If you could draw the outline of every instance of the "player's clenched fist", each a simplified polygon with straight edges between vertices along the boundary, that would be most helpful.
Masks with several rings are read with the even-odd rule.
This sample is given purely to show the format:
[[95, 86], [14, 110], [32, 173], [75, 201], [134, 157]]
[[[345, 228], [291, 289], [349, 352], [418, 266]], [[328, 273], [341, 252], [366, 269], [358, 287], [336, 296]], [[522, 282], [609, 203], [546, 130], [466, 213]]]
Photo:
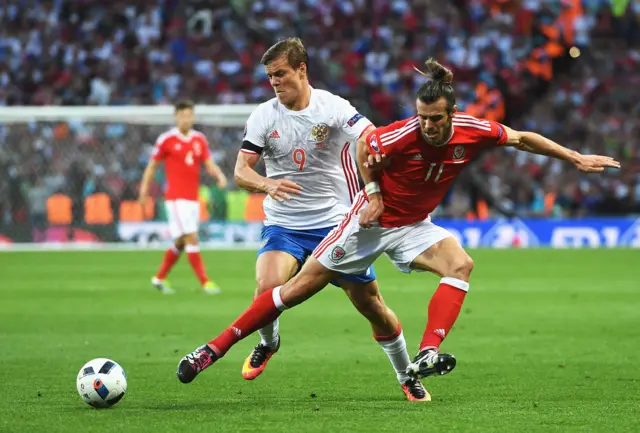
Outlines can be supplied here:
[[273, 198], [278, 201], [291, 200], [290, 194], [298, 194], [304, 189], [294, 182], [287, 179], [280, 179], [276, 180], [272, 179], [266, 179], [266, 192]]

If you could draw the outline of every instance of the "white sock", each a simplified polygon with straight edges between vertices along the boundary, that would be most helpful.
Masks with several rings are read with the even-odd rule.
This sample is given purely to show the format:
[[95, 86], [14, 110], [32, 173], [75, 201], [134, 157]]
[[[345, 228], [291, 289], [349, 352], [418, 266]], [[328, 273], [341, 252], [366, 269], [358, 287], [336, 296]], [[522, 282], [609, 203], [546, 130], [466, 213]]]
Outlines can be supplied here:
[[279, 319], [276, 319], [270, 324], [264, 327], [258, 331], [261, 337], [261, 343], [273, 349], [276, 349], [279, 339]]
[[[279, 340], [279, 320], [277, 317], [272, 323], [264, 327], [258, 331], [261, 337], [261, 343], [273, 349], [277, 347]], [[272, 295], [275, 306], [281, 311], [287, 310], [287, 308], [282, 301], [280, 294], [281, 285], [273, 289]]]
[[402, 331], [398, 336], [390, 340], [381, 341], [376, 338], [376, 339], [388, 357], [396, 372], [397, 378], [401, 385], [411, 377], [405, 372], [410, 362], [409, 354], [408, 354], [404, 337]]

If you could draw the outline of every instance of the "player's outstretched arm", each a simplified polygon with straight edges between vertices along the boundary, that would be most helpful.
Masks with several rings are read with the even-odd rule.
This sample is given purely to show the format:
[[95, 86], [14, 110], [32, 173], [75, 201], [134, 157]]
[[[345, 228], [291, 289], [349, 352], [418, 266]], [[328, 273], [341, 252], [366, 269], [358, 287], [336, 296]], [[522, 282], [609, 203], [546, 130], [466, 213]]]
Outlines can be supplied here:
[[221, 189], [226, 189], [227, 181], [226, 177], [218, 165], [213, 162], [212, 158], [207, 158], [204, 163], [204, 166], [207, 171], [207, 173], [217, 181], [217, 186]]
[[365, 190], [369, 202], [366, 208], [360, 213], [359, 222], [362, 227], [368, 228], [380, 218], [384, 210], [384, 206], [379, 186], [377, 182], [379, 175], [379, 171], [376, 171], [370, 167], [370, 157], [373, 158], [366, 140], [368, 135], [375, 130], [374, 126], [369, 126], [357, 141], [356, 154], [356, 160], [358, 168], [362, 178], [365, 183]]
[[144, 171], [141, 182], [140, 186], [139, 195], [139, 203], [144, 207], [145, 204], [148, 198], [148, 193], [150, 182], [154, 175], [158, 165], [158, 161], [154, 159], [150, 159]]
[[234, 180], [237, 186], [251, 192], [260, 192], [269, 194], [271, 197], [279, 201], [290, 200], [291, 198], [290, 194], [298, 194], [302, 191], [302, 187], [287, 179], [274, 180], [262, 176], [257, 173], [254, 168], [260, 159], [260, 154], [246, 153], [241, 151], [238, 155], [234, 172]]
[[602, 172], [606, 168], [620, 168], [620, 163], [611, 157], [599, 155], [583, 155], [576, 151], [571, 150], [537, 133], [514, 130], [505, 126], [505, 130], [507, 134], [507, 140], [505, 145], [514, 147], [520, 150], [537, 154], [545, 155], [570, 162], [580, 171], [589, 173]]

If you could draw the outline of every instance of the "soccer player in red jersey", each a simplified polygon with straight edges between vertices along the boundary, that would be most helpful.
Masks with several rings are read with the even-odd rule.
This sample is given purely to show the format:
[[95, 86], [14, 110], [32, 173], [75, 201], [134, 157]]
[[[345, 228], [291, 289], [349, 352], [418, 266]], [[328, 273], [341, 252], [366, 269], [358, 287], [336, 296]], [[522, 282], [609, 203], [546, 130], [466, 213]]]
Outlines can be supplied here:
[[232, 345], [278, 317], [282, 311], [306, 300], [326, 286], [339, 273], [357, 273], [366, 268], [384, 253], [399, 270], [408, 273], [413, 270], [433, 272], [442, 278], [428, 306], [428, 320], [418, 354], [407, 369], [413, 374], [421, 377], [449, 373], [455, 366], [456, 361], [452, 354], [439, 353], [439, 346], [456, 321], [469, 286], [469, 277], [473, 268], [473, 261], [456, 240], [444, 229], [432, 223], [429, 215], [437, 206], [457, 175], [483, 148], [499, 146], [513, 146], [520, 150], [547, 155], [570, 162], [583, 172], [600, 172], [609, 167], [620, 168], [619, 162], [605, 156], [580, 154], [532, 132], [518, 132], [496, 122], [479, 119], [457, 111], [451, 73], [432, 59], [427, 64], [426, 81], [418, 90], [416, 100], [417, 116], [375, 130], [358, 143], [358, 164], [366, 184], [365, 190], [357, 196], [351, 209], [341, 224], [328, 234], [303, 267], [299, 274], [282, 286], [276, 287], [260, 295], [244, 313], [216, 338], [187, 355], [180, 362], [177, 373], [179, 379], [186, 383], [226, 353]]
[[168, 218], [169, 230], [174, 242], [165, 253], [162, 263], [157, 273], [152, 279], [152, 285], [165, 294], [175, 293], [165, 278], [184, 250], [204, 292], [208, 294], [220, 293], [220, 289], [207, 275], [198, 244], [198, 228], [200, 205], [198, 198], [200, 182], [200, 165], [203, 164], [208, 174], [216, 179], [218, 187], [225, 188], [227, 182], [225, 176], [217, 165], [213, 162], [205, 135], [192, 129], [194, 122], [194, 104], [190, 101], [180, 101], [175, 106], [175, 114], [176, 126], [158, 137], [153, 150], [152, 156], [144, 172], [140, 187], [139, 201], [143, 206], [147, 200], [149, 185], [159, 163], [164, 160], [167, 184], [165, 195], [165, 204]]

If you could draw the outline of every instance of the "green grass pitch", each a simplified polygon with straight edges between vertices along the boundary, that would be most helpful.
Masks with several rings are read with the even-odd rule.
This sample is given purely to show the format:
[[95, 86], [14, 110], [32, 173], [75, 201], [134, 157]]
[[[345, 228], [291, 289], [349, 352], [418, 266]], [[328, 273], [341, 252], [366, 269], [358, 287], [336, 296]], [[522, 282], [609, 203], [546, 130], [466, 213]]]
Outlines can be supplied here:
[[[249, 304], [254, 286], [254, 252], [207, 251], [203, 254], [210, 274], [225, 291], [219, 296], [197, 294], [197, 283], [184, 257], [174, 270], [171, 280], [179, 294], [162, 297], [148, 283], [161, 258], [161, 251], [0, 253], [0, 432], [150, 431], [345, 432], [383, 431], [402, 432], [450, 431], [503, 432], [640, 431], [640, 251], [603, 250], [471, 250], [476, 263], [469, 294], [458, 323], [442, 348], [458, 356], [458, 368], [448, 376], [424, 380], [434, 399], [428, 404], [406, 402], [385, 355], [372, 338], [369, 328], [339, 289], [331, 287], [280, 318], [283, 345], [263, 375], [252, 383], [241, 379], [241, 364], [258, 338], [251, 336], [232, 349], [227, 356], [189, 385], [179, 384], [174, 371], [181, 356], [219, 333]], [[398, 313], [413, 357], [424, 326], [428, 301], [439, 279], [427, 274], [403, 275], [382, 258], [376, 266], [385, 301]], [[82, 402], [75, 389], [76, 373], [85, 362], [96, 357], [109, 357], [120, 363], [128, 374], [128, 393], [116, 407], [97, 411]]]

